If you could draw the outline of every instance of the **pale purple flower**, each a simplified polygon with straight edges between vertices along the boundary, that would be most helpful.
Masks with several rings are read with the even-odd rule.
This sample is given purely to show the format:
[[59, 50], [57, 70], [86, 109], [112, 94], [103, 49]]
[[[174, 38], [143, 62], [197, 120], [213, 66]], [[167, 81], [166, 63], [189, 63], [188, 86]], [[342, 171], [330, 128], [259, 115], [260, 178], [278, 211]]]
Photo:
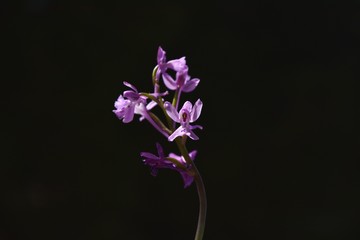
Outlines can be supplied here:
[[134, 86], [127, 82], [123, 82], [125, 86], [131, 88], [131, 90], [124, 91], [122, 96], [121, 94], [115, 103], [115, 110], [112, 110], [120, 120], [121, 118], [125, 124], [132, 121], [135, 113], [140, 115], [140, 121], [147, 119], [150, 124], [167, 138], [170, 135], [156, 123], [149, 114], [148, 111], [154, 107], [156, 103], [152, 101], [148, 104], [146, 103], [147, 97], [141, 95]]
[[192, 78], [188, 75], [188, 68], [183, 68], [176, 73], [176, 77], [175, 81], [170, 75], [165, 75], [163, 76], [163, 80], [165, 85], [168, 89], [173, 90], [179, 89], [181, 91], [186, 92], [190, 92], [194, 90], [201, 80], [197, 78], [190, 79]]
[[[171, 158], [176, 161], [183, 167], [179, 167], [174, 163], [166, 158], [164, 154], [163, 149], [159, 143], [156, 144], [156, 145], [158, 153], [158, 156], [148, 152], [142, 152], [140, 155], [143, 159], [144, 164], [149, 166], [151, 171], [152, 176], [157, 176], [158, 172], [159, 169], [164, 168], [170, 169], [178, 171], [181, 175], [184, 182], [184, 188], [190, 186], [194, 179], [194, 177], [188, 173], [191, 168], [191, 165], [188, 165], [185, 160], [182, 156], [179, 156], [173, 153], [169, 153], [168, 158]], [[194, 160], [197, 152], [195, 149], [194, 151], [190, 152], [189, 155], [192, 160]]]
[[156, 78], [159, 79], [161, 74], [163, 77], [163, 79], [169, 78], [172, 79], [172, 78], [167, 72], [168, 68], [177, 72], [185, 68], [187, 68], [185, 57], [181, 57], [181, 58], [168, 61], [167, 62], [166, 56], [166, 52], [160, 47], [158, 48], [157, 59], [157, 64], [158, 68], [156, 74]]
[[130, 90], [125, 91], [124, 90], [123, 95], [120, 95], [114, 105], [116, 109], [114, 110], [113, 111], [119, 119], [122, 119], [124, 123], [128, 123], [132, 121], [134, 117], [134, 114], [139, 114], [143, 116], [144, 112], [145, 110], [146, 112], [146, 97], [140, 95], [135, 87], [131, 84], [127, 82], [123, 82], [125, 86], [126, 86], [132, 89]]
[[188, 136], [192, 139], [195, 140], [199, 140], [198, 136], [191, 130], [198, 128], [202, 129], [202, 126], [198, 125], [190, 125], [190, 124], [198, 119], [201, 113], [202, 108], [203, 104], [199, 98], [194, 105], [193, 107], [191, 103], [192, 102], [186, 101], [180, 110], [179, 113], [171, 103], [167, 102], [164, 105], [167, 112], [167, 113], [172, 120], [178, 123], [180, 123], [180, 125], [168, 138], [169, 141], [173, 141], [176, 137], [187, 135]]

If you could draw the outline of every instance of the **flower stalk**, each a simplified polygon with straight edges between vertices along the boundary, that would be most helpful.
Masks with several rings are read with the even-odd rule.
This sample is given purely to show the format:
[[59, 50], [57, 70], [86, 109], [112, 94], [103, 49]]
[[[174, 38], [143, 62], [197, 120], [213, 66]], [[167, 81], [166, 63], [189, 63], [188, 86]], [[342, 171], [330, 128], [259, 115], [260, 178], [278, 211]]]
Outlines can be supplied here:
[[[186, 147], [187, 139], [198, 140], [199, 138], [194, 131], [196, 129], [202, 129], [202, 126], [193, 124], [200, 116], [203, 104], [199, 98], [193, 105], [190, 101], [185, 101], [179, 110], [180, 98], [185, 93], [191, 92], [196, 88], [200, 81], [198, 78], [191, 78], [188, 74], [188, 67], [186, 63], [185, 57], [173, 60], [167, 61], [165, 52], [160, 46], [157, 55], [157, 64], [153, 70], [152, 75], [153, 93], [139, 92], [131, 83], [123, 82], [130, 90], [125, 91], [120, 95], [115, 103], [115, 110], [113, 110], [117, 117], [125, 123], [129, 123], [134, 119], [134, 115], [140, 115], [140, 122], [145, 119], [159, 132], [165, 137], [168, 142], [175, 142], [181, 155], [170, 153], [166, 156], [162, 147], [159, 143], [156, 143], [157, 155], [149, 152], [141, 152], [140, 155], [145, 165], [149, 166], [152, 175], [155, 177], [160, 169], [170, 169], [178, 172], [182, 178], [184, 183], [184, 188], [188, 187], [195, 181], [198, 194], [199, 202], [199, 211], [197, 227], [195, 235], [195, 240], [202, 240], [204, 235], [206, 219], [207, 205], [207, 200], [204, 183], [199, 171], [194, 162], [197, 152], [196, 150], [188, 151]], [[160, 92], [161, 82], [170, 91], [175, 91], [171, 102], [165, 100], [169, 92]], [[166, 121], [167, 127], [163, 122], [152, 110], [156, 106], [160, 107]], [[174, 78], [169, 72], [172, 71], [176, 73]]]
[[187, 163], [191, 164], [192, 168], [191, 167], [194, 176], [194, 180], [196, 184], [199, 201], [199, 211], [197, 227], [196, 231], [195, 240], [202, 240], [203, 238], [205, 227], [206, 220], [207, 206], [207, 199], [204, 182], [200, 173], [196, 166], [190, 157], [185, 145], [180, 138], [177, 138], [176, 141], [179, 150], [184, 157]]
[[199, 200], [199, 213], [197, 227], [195, 238], [195, 240], [202, 240], [204, 235], [206, 219], [207, 207], [207, 200], [205, 188], [204, 183], [200, 174], [196, 166], [194, 165], [193, 167], [195, 171], [195, 181], [196, 183]]

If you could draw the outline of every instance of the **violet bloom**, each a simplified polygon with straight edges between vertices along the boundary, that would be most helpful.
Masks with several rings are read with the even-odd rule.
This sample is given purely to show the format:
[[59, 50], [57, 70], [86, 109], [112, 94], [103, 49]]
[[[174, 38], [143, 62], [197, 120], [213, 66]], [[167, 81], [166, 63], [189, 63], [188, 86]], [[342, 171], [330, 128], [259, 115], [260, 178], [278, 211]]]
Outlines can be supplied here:
[[167, 112], [167, 113], [172, 120], [178, 123], [180, 123], [180, 125], [168, 138], [169, 141], [173, 141], [176, 137], [187, 135], [188, 136], [192, 139], [195, 140], [199, 140], [198, 136], [191, 130], [198, 128], [202, 129], [202, 126], [198, 125], [190, 125], [190, 124], [198, 119], [201, 113], [202, 108], [203, 104], [199, 98], [194, 105], [193, 107], [191, 103], [192, 102], [186, 101], [180, 110], [179, 113], [171, 103], [167, 102], [164, 105]]
[[160, 74], [162, 74], [164, 80], [165, 79], [172, 79], [172, 78], [167, 72], [168, 68], [169, 69], [176, 71], [176, 72], [181, 70], [185, 68], [187, 68], [186, 63], [185, 57], [180, 58], [178, 59], [167, 61], [166, 58], [166, 52], [160, 47], [158, 48], [157, 59], [157, 64], [158, 68], [156, 74], [156, 79], [158, 79], [160, 78]]
[[190, 79], [192, 78], [188, 75], [188, 68], [183, 68], [185, 69], [182, 69], [176, 73], [176, 79], [174, 80], [169, 76], [163, 78], [164, 82], [164, 83], [168, 89], [173, 90], [179, 89], [181, 91], [186, 92], [190, 92], [194, 90], [201, 80], [197, 78]]
[[[164, 155], [163, 149], [159, 143], [155, 144], [157, 145], [158, 156], [148, 152], [143, 152], [139, 155], [144, 158], [143, 160], [144, 164], [149, 166], [151, 170], [151, 174], [156, 177], [159, 169], [164, 168], [175, 170], [179, 172], [184, 182], [184, 188], [189, 187], [195, 178], [191, 175], [190, 175], [188, 170], [191, 168], [186, 162], [184, 158], [173, 153], [169, 154], [167, 159]], [[189, 153], [189, 155], [192, 160], [194, 160], [197, 152], [196, 150]], [[170, 158], [178, 163], [176, 164], [169, 160], [167, 160]]]
[[166, 137], [170, 135], [156, 123], [149, 114], [148, 111], [157, 104], [153, 101], [146, 105], [147, 97], [140, 95], [135, 87], [129, 83], [125, 82], [123, 83], [127, 86], [133, 90], [124, 91], [123, 95], [120, 95], [115, 104], [115, 109], [113, 111], [119, 119], [122, 119], [124, 123], [132, 122], [135, 113], [140, 115], [140, 121], [145, 119], [156, 129]]
[[138, 114], [143, 115], [146, 110], [146, 97], [140, 95], [137, 90], [134, 86], [127, 82], [123, 82], [125, 86], [126, 86], [132, 89], [130, 90], [125, 91], [124, 90], [123, 95], [120, 95], [114, 105], [116, 109], [114, 110], [113, 111], [119, 119], [122, 119], [124, 123], [128, 123], [132, 121], [134, 116], [134, 114]]

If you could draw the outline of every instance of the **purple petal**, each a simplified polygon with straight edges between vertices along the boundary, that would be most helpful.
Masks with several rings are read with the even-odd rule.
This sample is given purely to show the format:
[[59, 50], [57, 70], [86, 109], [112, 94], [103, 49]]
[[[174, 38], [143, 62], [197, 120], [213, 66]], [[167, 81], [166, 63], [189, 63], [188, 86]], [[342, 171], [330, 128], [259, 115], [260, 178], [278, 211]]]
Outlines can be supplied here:
[[190, 152], [189, 155], [192, 160], [194, 160], [197, 154], [197, 152], [198, 151], [194, 150]]
[[181, 109], [182, 110], [184, 110], [185, 109], [189, 114], [192, 110], [192, 103], [190, 101], [186, 101]]
[[124, 114], [124, 112], [122, 111], [117, 110], [113, 110], [113, 111], [118, 118], [121, 119], [123, 118]]
[[166, 61], [166, 53], [159, 45], [157, 56], [157, 62], [158, 64], [162, 63]]
[[163, 73], [162, 76], [163, 77], [163, 81], [166, 87], [171, 90], [176, 90], [177, 86], [177, 85], [173, 78], [167, 73]]
[[123, 96], [131, 100], [135, 100], [139, 99], [139, 95], [138, 93], [131, 90], [126, 90], [128, 91], [124, 91], [123, 95], [125, 95]]
[[196, 121], [199, 117], [200, 116], [203, 104], [201, 100], [199, 98], [194, 105], [194, 106], [191, 112], [190, 122], [192, 122]]
[[186, 64], [186, 60], [185, 57], [184, 57], [177, 59], [168, 61], [167, 63], [168, 67], [169, 68], [175, 71], [178, 71], [183, 70], [188, 68]]
[[183, 179], [184, 183], [184, 188], [185, 188], [189, 187], [192, 183], [194, 179], [194, 177], [190, 176], [187, 172], [183, 171], [180, 172], [180, 173]]
[[186, 81], [189, 77], [187, 73], [187, 70], [180, 70], [182, 71], [178, 71], [176, 74], [176, 83], [177, 87], [182, 87], [185, 83]]
[[173, 153], [169, 153], [169, 157], [172, 158], [174, 158], [175, 159], [183, 165], [186, 165], [186, 161], [180, 156], [177, 155]]
[[140, 155], [141, 157], [146, 158], [145, 161], [148, 159], [155, 160], [159, 159], [158, 158], [158, 157], [151, 153], [147, 152], [141, 152]]
[[192, 130], [193, 129], [197, 129], [198, 128], [202, 130], [204, 128], [200, 125], [190, 125], [190, 129]]
[[156, 145], [158, 153], [159, 158], [162, 158], [160, 159], [164, 158], [164, 155], [162, 146], [158, 143], [156, 143]]
[[136, 114], [140, 114], [138, 115], [144, 116], [144, 114], [145, 114], [147, 110], [144, 104], [142, 103], [137, 103], [136, 105], [135, 103], [134, 112]]
[[115, 106], [116, 108], [116, 104], [119, 102], [122, 102], [124, 99], [122, 95], [119, 95], [119, 96], [115, 102]]
[[122, 109], [129, 105], [132, 102], [129, 100], [125, 100], [122, 95], [120, 95], [117, 100], [118, 101], [115, 101], [114, 105], [117, 110], [121, 110]]
[[192, 79], [185, 83], [185, 85], [183, 85], [182, 90], [182, 91], [186, 92], [190, 92], [194, 90], [199, 83], [200, 81], [201, 80], [197, 78], [193, 78], [195, 79]]
[[186, 134], [187, 135], [192, 139], [194, 140], [198, 140], [199, 138], [193, 131], [189, 129]]
[[184, 135], [184, 128], [181, 126], [173, 132], [168, 138], [169, 141], [173, 141], [176, 137]]
[[124, 123], [128, 123], [132, 121], [134, 116], [134, 112], [135, 106], [131, 105], [129, 105], [128, 109], [125, 110], [124, 118], [123, 121]]
[[152, 101], [149, 102], [146, 106], [146, 108], [148, 111], [155, 107], [157, 104], [156, 102], [152, 100]]
[[128, 87], [132, 89], [136, 92], [138, 92], [134, 85], [131, 84], [125, 81], [124, 80], [123, 84]]
[[180, 121], [178, 112], [176, 110], [172, 104], [168, 102], [165, 102], [164, 104], [165, 110], [166, 108], [167, 113], [172, 120], [179, 123]]

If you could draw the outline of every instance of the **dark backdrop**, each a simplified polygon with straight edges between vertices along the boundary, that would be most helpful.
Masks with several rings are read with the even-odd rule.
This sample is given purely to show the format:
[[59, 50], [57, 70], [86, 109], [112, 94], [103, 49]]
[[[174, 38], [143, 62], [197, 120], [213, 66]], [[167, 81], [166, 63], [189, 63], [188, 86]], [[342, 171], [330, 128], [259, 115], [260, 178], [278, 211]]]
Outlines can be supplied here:
[[0, 198], [0, 240], [52, 239], [130, 239], [169, 239], [176, 240], [193, 239], [196, 227], [198, 202], [195, 185], [185, 190], [180, 175], [169, 170], [160, 171], [158, 177], [152, 177], [147, 167], [142, 164], [139, 153], [143, 151], [155, 152], [155, 142], [160, 142], [170, 150], [174, 147], [145, 122], [121, 123], [112, 112], [114, 101], [126, 89], [121, 83], [128, 80], [142, 91], [151, 91], [151, 72], [156, 63], [157, 48], [162, 45], [170, 59], [186, 56], [190, 75], [202, 79], [194, 93], [182, 95], [193, 101], [200, 97], [205, 105], [199, 122], [205, 129], [197, 132], [201, 140], [189, 143], [189, 148], [199, 150], [196, 162], [205, 182], [208, 196], [208, 215], [205, 239], [276, 239], [280, 240], [325, 239], [359, 239], [360, 185], [358, 154], [358, 134], [355, 127], [355, 84], [358, 80], [360, 20], [360, 4], [356, 1], [244, 1], [190, 2], [182, 1], [152, 2], [27, 0], [23, 1], [1, 1], [1, 56], [3, 60], [1, 74], [1, 123]]

